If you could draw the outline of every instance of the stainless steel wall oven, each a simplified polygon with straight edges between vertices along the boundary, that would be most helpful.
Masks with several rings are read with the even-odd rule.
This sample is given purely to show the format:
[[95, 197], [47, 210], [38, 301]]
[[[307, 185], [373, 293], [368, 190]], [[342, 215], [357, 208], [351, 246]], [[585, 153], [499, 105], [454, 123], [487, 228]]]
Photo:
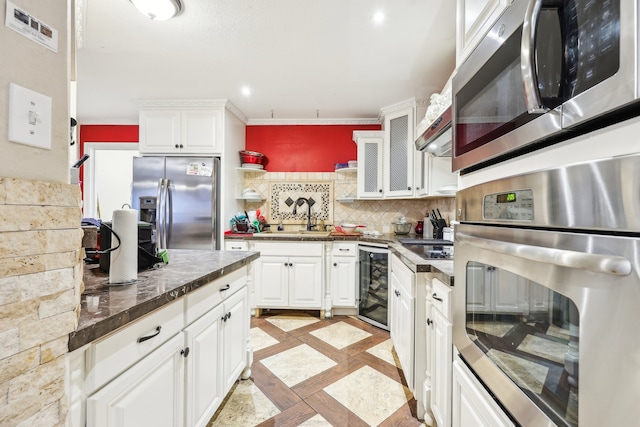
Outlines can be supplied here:
[[640, 417], [640, 343], [637, 326], [640, 320], [640, 154], [572, 165], [490, 182], [463, 190], [457, 194], [457, 212], [460, 223], [456, 228], [453, 340], [462, 358], [483, 384], [520, 426], [574, 426], [589, 427], [635, 425]]
[[630, 0], [514, 0], [482, 41], [459, 68], [452, 82], [453, 94], [453, 170], [472, 170], [529, 150], [537, 148], [637, 115], [634, 111], [620, 111], [638, 101], [638, 39], [638, 2]]

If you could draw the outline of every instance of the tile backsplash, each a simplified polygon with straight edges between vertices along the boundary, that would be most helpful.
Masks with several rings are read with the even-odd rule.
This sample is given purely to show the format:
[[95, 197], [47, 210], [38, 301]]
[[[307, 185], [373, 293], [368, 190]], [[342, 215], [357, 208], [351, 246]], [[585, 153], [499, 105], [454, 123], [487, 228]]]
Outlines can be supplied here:
[[366, 226], [370, 230], [385, 232], [393, 231], [392, 224], [402, 217], [415, 224], [419, 220], [423, 220], [426, 214], [433, 209], [438, 209], [447, 221], [454, 219], [455, 201], [454, 197], [417, 199], [367, 200], [354, 200], [357, 186], [356, 173], [314, 172], [299, 173], [295, 172], [278, 172], [254, 173], [250, 172], [245, 174], [244, 187], [256, 190], [264, 200], [263, 202], [246, 202], [246, 209], [251, 210], [259, 209], [268, 213], [266, 220], [275, 227], [281, 220], [286, 229], [297, 229], [301, 225], [306, 223], [307, 205], [298, 206], [297, 214], [293, 215], [293, 203], [297, 197], [313, 198], [312, 213], [315, 220], [324, 220], [326, 224], [337, 225], [344, 223], [353, 223]]

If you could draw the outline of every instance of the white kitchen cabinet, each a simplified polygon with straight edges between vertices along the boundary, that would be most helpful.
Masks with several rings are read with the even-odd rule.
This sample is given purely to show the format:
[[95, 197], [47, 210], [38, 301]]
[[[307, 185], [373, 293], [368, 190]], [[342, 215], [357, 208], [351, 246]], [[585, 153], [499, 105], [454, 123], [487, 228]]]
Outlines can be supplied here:
[[332, 306], [350, 308], [356, 308], [356, 271], [357, 243], [334, 242], [331, 253], [330, 272]]
[[414, 373], [414, 346], [415, 332], [414, 328], [415, 310], [415, 288], [414, 273], [394, 254], [391, 258], [390, 291], [389, 295], [390, 331], [391, 338], [397, 355], [404, 373], [409, 389], [415, 390]]
[[186, 110], [160, 109], [144, 109], [139, 112], [139, 151], [143, 154], [191, 154], [195, 155], [218, 154], [222, 151], [223, 125], [223, 110], [219, 109], [190, 109]]
[[435, 157], [428, 153], [415, 151], [415, 163], [414, 167], [415, 173], [414, 181], [416, 197], [435, 196], [441, 197], [446, 196], [455, 196], [455, 192], [450, 189], [457, 187], [457, 173], [451, 172], [451, 157]]
[[384, 131], [355, 131], [352, 138], [357, 145], [357, 156], [358, 160], [357, 175], [357, 197], [360, 199], [379, 199], [383, 198], [383, 155]]
[[185, 335], [186, 347], [191, 350], [186, 360], [186, 374], [187, 380], [185, 400], [186, 404], [186, 414], [185, 418], [187, 426], [201, 426], [206, 424], [215, 410], [221, 403], [224, 396], [223, 387], [223, 377], [220, 371], [223, 356], [221, 352], [223, 343], [221, 337], [224, 307], [220, 304], [185, 329]]
[[501, 14], [513, 0], [457, 0], [456, 49], [456, 65], [459, 66], [482, 39]]
[[453, 363], [452, 422], [452, 427], [514, 427], [514, 425], [469, 369], [457, 355]]
[[256, 242], [253, 249], [259, 251], [261, 256], [254, 264], [255, 303], [257, 308], [297, 308], [322, 309], [322, 301], [324, 277], [323, 270], [323, 257], [324, 247], [323, 243], [263, 242]]
[[246, 288], [243, 288], [224, 302], [224, 312], [221, 318], [222, 322], [222, 337], [223, 362], [222, 377], [224, 381], [224, 391], [223, 395], [226, 395], [246, 367], [246, 343], [248, 339], [248, 333], [250, 326], [250, 322], [247, 293]]
[[183, 426], [184, 351], [184, 337], [180, 332], [128, 370], [87, 399], [87, 425], [94, 427], [137, 427], [146, 425], [165, 426]]
[[435, 277], [432, 281], [431, 310], [432, 329], [431, 344], [431, 378], [432, 384], [431, 411], [438, 426], [449, 426], [451, 422], [451, 383], [453, 352], [451, 310], [451, 289]]
[[414, 156], [416, 152], [414, 144], [415, 138], [415, 100], [410, 100], [381, 110], [384, 116], [383, 185], [384, 198], [414, 197]]

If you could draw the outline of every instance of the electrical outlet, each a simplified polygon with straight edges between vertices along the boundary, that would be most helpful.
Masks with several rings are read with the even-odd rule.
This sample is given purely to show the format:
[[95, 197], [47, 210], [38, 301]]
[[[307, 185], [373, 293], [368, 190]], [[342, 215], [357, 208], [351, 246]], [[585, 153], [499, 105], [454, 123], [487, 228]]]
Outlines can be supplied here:
[[10, 82], [9, 99], [8, 138], [11, 142], [23, 144], [45, 149], [51, 149], [51, 106], [52, 102], [51, 98]]

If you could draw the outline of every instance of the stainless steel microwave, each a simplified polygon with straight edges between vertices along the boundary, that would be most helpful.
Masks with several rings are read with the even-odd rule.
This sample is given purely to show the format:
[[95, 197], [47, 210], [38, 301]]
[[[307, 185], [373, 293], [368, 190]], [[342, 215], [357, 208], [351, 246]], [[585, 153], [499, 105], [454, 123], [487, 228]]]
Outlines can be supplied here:
[[453, 80], [453, 170], [470, 171], [566, 139], [581, 132], [586, 132], [635, 115], [639, 79], [638, 6], [638, 0], [514, 0], [458, 70]]

